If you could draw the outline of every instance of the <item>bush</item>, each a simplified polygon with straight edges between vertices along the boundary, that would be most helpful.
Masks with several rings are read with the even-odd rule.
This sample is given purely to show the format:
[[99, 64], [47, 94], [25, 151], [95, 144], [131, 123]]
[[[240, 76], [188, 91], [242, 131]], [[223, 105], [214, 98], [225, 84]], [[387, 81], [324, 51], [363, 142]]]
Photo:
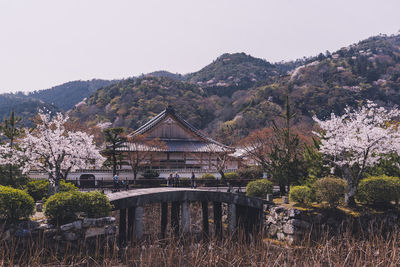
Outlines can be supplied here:
[[238, 173], [234, 172], [228, 172], [230, 173], [225, 173], [224, 175], [226, 179], [240, 179], [240, 177]]
[[98, 192], [91, 192], [85, 193], [77, 191], [70, 191], [66, 192], [62, 192], [55, 194], [48, 199], [45, 204], [45, 214], [49, 220], [58, 224], [63, 224], [71, 222], [77, 219], [79, 214], [81, 213], [87, 217], [98, 217], [107, 216], [111, 209], [111, 205], [109, 201], [106, 196]]
[[17, 221], [21, 218], [27, 218], [34, 213], [34, 201], [32, 197], [24, 191], [22, 190], [11, 188], [13, 187], [0, 186], [0, 218], [9, 222]]
[[330, 207], [331, 208], [336, 208], [340, 202], [343, 198], [346, 190], [347, 184], [345, 180], [337, 178], [331, 177], [326, 177], [316, 181], [313, 186], [315, 191], [316, 197], [318, 202], [327, 201]]
[[259, 167], [245, 167], [247, 168], [242, 168], [238, 170], [238, 175], [239, 173], [240, 178], [245, 179], [253, 179], [251, 180], [260, 179], [262, 176], [263, 178], [263, 172], [261, 168]]
[[398, 202], [400, 195], [400, 179], [395, 177], [384, 176], [379, 176], [371, 177], [361, 180], [358, 186], [357, 190], [356, 199], [361, 202], [376, 205], [388, 205], [392, 201]]
[[267, 194], [272, 194], [273, 192], [273, 183], [266, 179], [258, 179], [260, 180], [253, 181], [249, 183], [248, 184], [246, 187], [246, 195], [249, 196], [262, 198], [266, 198]]
[[112, 207], [107, 197], [103, 194], [97, 191], [91, 191], [93, 192], [83, 193], [82, 196], [82, 207], [81, 211], [85, 213], [87, 217], [93, 218], [104, 217], [108, 215]]
[[206, 173], [204, 174], [203, 174], [199, 181], [201, 183], [205, 186], [214, 186], [218, 184], [218, 181], [217, 181], [215, 176], [212, 174]]
[[290, 190], [289, 195], [290, 200], [295, 202], [302, 203], [307, 203], [311, 201], [312, 192], [310, 188], [306, 186], [292, 186]]
[[201, 179], [216, 179], [216, 177], [212, 174], [206, 173], [202, 175]]
[[[38, 201], [49, 198], [49, 184], [48, 180], [32, 180], [34, 181], [30, 181], [26, 186], [26, 189], [29, 195], [31, 195], [35, 201]], [[60, 182], [60, 192], [64, 192], [73, 191], [77, 190], [77, 188], [74, 184], [65, 182], [66, 181], [62, 180]]]
[[160, 174], [155, 170], [146, 170], [145, 172], [144, 170], [143, 176], [145, 179], [158, 178]]

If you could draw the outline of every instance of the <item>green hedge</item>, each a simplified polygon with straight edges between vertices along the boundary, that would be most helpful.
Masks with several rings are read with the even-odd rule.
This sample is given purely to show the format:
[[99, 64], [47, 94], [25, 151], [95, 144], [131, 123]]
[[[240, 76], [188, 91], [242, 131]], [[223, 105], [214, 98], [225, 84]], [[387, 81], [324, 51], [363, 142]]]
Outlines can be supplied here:
[[218, 184], [218, 182], [213, 174], [205, 173], [205, 175], [204, 173], [200, 179], [199, 178], [199, 183], [203, 184], [205, 186], [214, 186]]
[[313, 188], [315, 191], [317, 201], [321, 203], [321, 202], [325, 201], [329, 203], [330, 208], [336, 208], [344, 197], [346, 190], [347, 186], [347, 182], [343, 179], [332, 177], [326, 177], [316, 181], [313, 186]]
[[261, 179], [259, 178], [263, 177], [263, 172], [261, 168], [259, 167], [253, 166], [255, 167], [250, 167], [242, 168], [238, 170], [238, 175], [239, 173], [240, 178], [245, 179]]
[[267, 196], [267, 194], [272, 194], [273, 192], [273, 183], [266, 179], [258, 179], [260, 180], [253, 181], [249, 183], [248, 184], [246, 187], [246, 195], [249, 196], [262, 198], [266, 198]]
[[[26, 186], [26, 189], [29, 195], [31, 195], [35, 201], [38, 201], [49, 198], [49, 184], [48, 180], [32, 180], [34, 181], [30, 181]], [[64, 192], [73, 191], [77, 190], [77, 188], [74, 184], [65, 182], [66, 181], [62, 180], [60, 182], [60, 192]]]
[[147, 170], [143, 172], [143, 176], [145, 179], [158, 178], [160, 174], [155, 170]]
[[227, 179], [240, 179], [240, 177], [238, 173], [234, 172], [228, 172], [230, 173], [225, 173], [224, 175], [226, 180]]
[[384, 176], [379, 176], [371, 177], [361, 180], [358, 186], [357, 191], [356, 198], [358, 201], [374, 205], [388, 205], [392, 201], [398, 202], [400, 197], [400, 179], [397, 177]]
[[32, 197], [23, 190], [15, 189], [11, 187], [4, 186], [0, 186], [0, 219], [10, 222], [16, 221], [22, 218], [27, 218], [33, 214], [35, 205]]
[[77, 191], [71, 191], [67, 192], [61, 192], [49, 197], [45, 204], [45, 214], [48, 219], [53, 222], [59, 224], [63, 224], [71, 222], [77, 219], [80, 213], [86, 217], [100, 217], [107, 216], [111, 209], [111, 205], [108, 199], [105, 195], [98, 192], [91, 192], [85, 193]]
[[292, 186], [289, 193], [289, 197], [291, 201], [301, 203], [307, 203], [311, 201], [312, 196], [312, 192], [310, 188], [306, 186]]

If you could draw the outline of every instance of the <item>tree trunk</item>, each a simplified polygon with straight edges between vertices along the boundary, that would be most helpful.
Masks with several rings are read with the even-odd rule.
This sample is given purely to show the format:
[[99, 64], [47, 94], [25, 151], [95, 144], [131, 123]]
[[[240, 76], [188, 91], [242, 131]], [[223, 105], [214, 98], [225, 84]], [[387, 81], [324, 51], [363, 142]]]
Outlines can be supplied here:
[[346, 205], [350, 207], [354, 207], [356, 203], [355, 202], [355, 195], [358, 183], [354, 181], [353, 180], [350, 170], [351, 169], [347, 166], [344, 166], [343, 169], [343, 173], [344, 177], [347, 182], [348, 183], [347, 188], [345, 195], [345, 201]]
[[356, 205], [355, 200], [355, 195], [357, 187], [357, 186], [352, 183], [348, 183], [347, 191], [345, 195], [345, 201], [348, 207], [354, 207]]
[[134, 176], [134, 186], [136, 183], [137, 175], [138, 171], [134, 170], [133, 172]]
[[285, 196], [286, 194], [286, 185], [284, 184], [279, 183], [281, 184], [279, 184], [280, 192], [281, 196]]

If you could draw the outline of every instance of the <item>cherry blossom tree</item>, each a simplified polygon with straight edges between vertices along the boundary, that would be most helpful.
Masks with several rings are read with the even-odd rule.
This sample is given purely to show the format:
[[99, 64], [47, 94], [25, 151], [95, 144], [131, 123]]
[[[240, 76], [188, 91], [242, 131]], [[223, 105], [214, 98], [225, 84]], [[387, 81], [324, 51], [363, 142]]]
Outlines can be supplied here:
[[348, 183], [348, 188], [346, 194], [346, 203], [351, 206], [355, 204], [354, 198], [358, 184], [366, 168], [374, 166], [388, 153], [400, 153], [400, 133], [398, 125], [395, 121], [400, 117], [400, 111], [396, 108], [388, 110], [368, 100], [365, 105], [355, 110], [348, 108], [345, 109], [345, 113], [341, 116], [337, 116], [332, 113], [330, 119], [323, 121], [315, 117], [314, 119], [322, 130], [322, 133], [316, 133], [321, 139], [320, 151], [332, 161], [332, 173], [335, 167], [341, 169], [344, 177]]
[[93, 137], [82, 131], [66, 131], [65, 124], [69, 118], [58, 112], [52, 119], [50, 115], [40, 111], [39, 114], [40, 122], [33, 131], [26, 131], [24, 138], [19, 141], [19, 150], [15, 152], [16, 157], [12, 158], [14, 162], [18, 161], [22, 166], [23, 174], [33, 170], [38, 170], [48, 173], [50, 185], [50, 193], [58, 192], [60, 180], [67, 178], [69, 172], [81, 169], [96, 167], [100, 167], [104, 159], [100, 154], [93, 142]]

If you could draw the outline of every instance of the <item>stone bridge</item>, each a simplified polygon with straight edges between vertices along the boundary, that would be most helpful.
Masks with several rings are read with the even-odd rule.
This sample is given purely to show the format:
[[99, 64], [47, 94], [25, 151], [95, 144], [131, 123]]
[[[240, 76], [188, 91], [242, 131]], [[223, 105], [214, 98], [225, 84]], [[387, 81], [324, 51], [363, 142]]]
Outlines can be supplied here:
[[125, 242], [127, 237], [131, 240], [136, 239], [141, 239], [143, 235], [143, 209], [144, 205], [149, 204], [160, 203], [161, 209], [160, 219], [161, 223], [161, 237], [165, 238], [168, 221], [169, 207], [170, 202], [170, 218], [171, 228], [175, 235], [190, 233], [190, 202], [200, 202], [202, 207], [202, 231], [205, 236], [209, 236], [209, 220], [208, 207], [211, 202], [213, 207], [214, 231], [216, 235], [222, 235], [223, 230], [222, 223], [222, 203], [228, 203], [228, 229], [229, 233], [233, 233], [239, 225], [244, 227], [248, 231], [252, 230], [256, 227], [260, 227], [264, 222], [263, 218], [264, 204], [270, 204], [266, 201], [258, 198], [248, 197], [239, 194], [198, 189], [178, 188], [150, 188], [146, 189], [139, 189], [106, 194], [115, 210], [120, 210], [120, 215], [119, 236], [120, 242]]

